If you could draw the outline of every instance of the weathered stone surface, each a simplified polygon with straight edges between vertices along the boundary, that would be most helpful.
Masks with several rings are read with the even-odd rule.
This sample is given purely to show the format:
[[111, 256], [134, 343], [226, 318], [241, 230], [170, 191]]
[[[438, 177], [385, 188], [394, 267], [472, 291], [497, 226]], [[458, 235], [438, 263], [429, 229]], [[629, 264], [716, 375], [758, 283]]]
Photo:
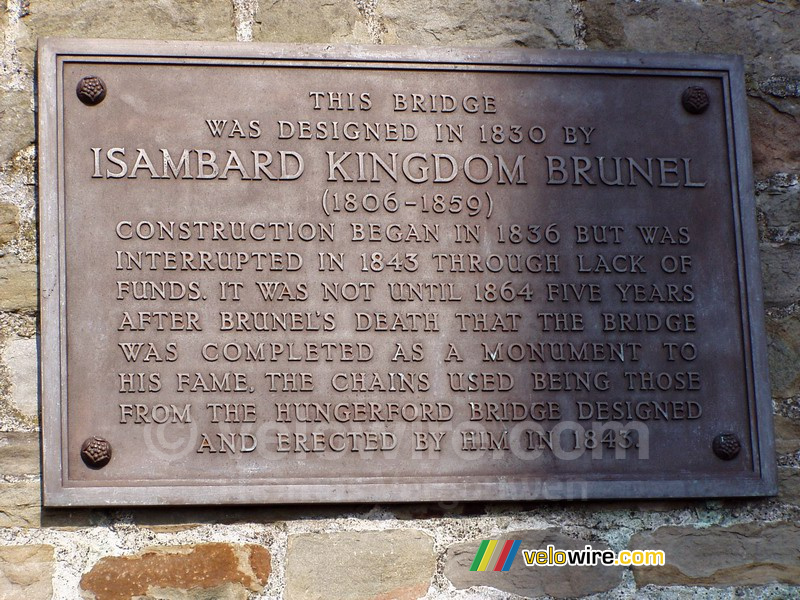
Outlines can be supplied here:
[[340, 600], [414, 600], [425, 595], [435, 571], [436, 565], [432, 539], [422, 532], [409, 530], [302, 534], [289, 536], [286, 572], [286, 600], [327, 600], [334, 597]]
[[34, 125], [34, 115], [31, 103], [31, 96], [28, 92], [6, 89], [0, 89], [0, 163], [6, 162], [19, 150], [33, 143], [35, 138]]
[[800, 451], [800, 422], [780, 415], [775, 415], [774, 420], [775, 438], [776, 452], [779, 454], [791, 454]]
[[[5, 203], [0, 203], [0, 246], [4, 245], [14, 238], [17, 234], [19, 226], [19, 211], [17, 207], [11, 204]], [[0, 154], [3, 152], [0, 148]], [[4, 118], [0, 115], [0, 119]]]
[[6, 48], [12, 43], [8, 36], [9, 27], [11, 14], [5, 1], [0, 4], [0, 52], [6, 55]]
[[765, 80], [776, 74], [800, 75], [800, 14], [797, 3], [792, 0], [780, 0], [758, 3], [747, 0], [729, 0], [725, 2], [680, 2], [649, 0], [638, 2], [631, 1], [597, 0], [580, 4], [584, 16], [587, 47], [594, 49], [620, 49], [663, 52], [671, 51], [739, 54], [745, 57], [748, 71], [758, 80]]
[[441, 0], [435, 3], [424, 0], [382, 0], [376, 4], [376, 14], [386, 30], [383, 42], [391, 44], [436, 45], [465, 45], [499, 47], [525, 46], [532, 48], [555, 48], [574, 47], [576, 39], [571, 3], [567, 0], [554, 0], [550, 2], [530, 2], [526, 0], [498, 0], [489, 7], [480, 2], [456, 0]]
[[343, 42], [352, 43], [369, 43], [371, 39], [366, 21], [352, 0], [332, 0], [325, 2], [319, 2], [315, 0], [270, 0], [260, 3], [257, 21], [252, 28], [254, 41], [305, 43]]
[[11, 392], [10, 396], [13, 406], [23, 416], [35, 421], [38, 416], [38, 379], [37, 344], [36, 338], [26, 338], [12, 337], [6, 343], [2, 355], [2, 359], [10, 374]]
[[800, 245], [790, 245], [760, 244], [760, 254], [764, 292], [764, 301], [767, 306], [785, 306], [800, 299], [800, 271], [797, 267], [800, 263]]
[[800, 98], [800, 77], [789, 77], [781, 75], [770, 76], [767, 80], [760, 82], [758, 88], [760, 92], [778, 98]]
[[[800, 312], [780, 318], [767, 318], [765, 324], [768, 337], [768, 356], [772, 393], [775, 398], [789, 398], [800, 395]], [[771, 249], [762, 247], [762, 255], [767, 254], [771, 260]], [[776, 276], [771, 273], [771, 277]]]
[[19, 43], [23, 61], [30, 69], [37, 38], [48, 36], [95, 38], [112, 38], [235, 41], [233, 3], [226, 0], [162, 0], [155, 2], [148, 0], [127, 0], [123, 3], [112, 0], [32, 0], [26, 14], [20, 20], [23, 30], [23, 36]]
[[41, 496], [39, 481], [13, 483], [0, 483], [0, 527], [39, 527], [41, 520]]
[[14, 311], [21, 310], [34, 310], [37, 306], [37, 271], [35, 265], [21, 262], [13, 256], [0, 257], [0, 310]]
[[651, 532], [634, 535], [630, 544], [630, 549], [661, 549], [665, 551], [666, 565], [656, 567], [634, 567], [633, 572], [637, 585], [699, 585], [712, 586], [757, 585], [775, 582], [800, 585], [800, 524], [788, 522], [768, 523], [748, 523], [725, 527], [714, 526], [703, 529], [687, 527], [662, 527]]
[[53, 592], [52, 585], [54, 554], [52, 546], [44, 545], [26, 545], [24, 546], [6, 546], [0, 547], [0, 597], [4, 600], [50, 600]]
[[778, 173], [756, 183], [756, 200], [759, 213], [759, 235], [762, 242], [777, 244], [784, 244], [789, 243], [800, 244], [800, 180], [797, 174]]
[[205, 544], [154, 548], [134, 556], [102, 558], [94, 567], [81, 578], [81, 588], [94, 595], [95, 600], [131, 600], [135, 598], [146, 597], [194, 599], [245, 600], [251, 592], [260, 592], [266, 583], [271, 569], [270, 556], [266, 548], [256, 545], [238, 545], [222, 543]]
[[800, 469], [785, 467], [778, 468], [778, 486], [779, 490], [778, 501], [795, 505], [800, 505]]
[[753, 76], [748, 79], [748, 91], [751, 96], [761, 98], [781, 113], [792, 117], [796, 120], [800, 119], [800, 75], [788, 76], [784, 74], [778, 74], [759, 81], [753, 81]]
[[763, 100], [756, 98], [748, 98], [748, 112], [750, 124], [752, 153], [754, 170], [756, 177], [764, 177], [776, 172], [795, 172], [800, 171], [800, 146], [795, 142], [800, 136], [800, 117], [782, 112]]
[[2, 432], [0, 436], [0, 474], [9, 477], [20, 477], [38, 474], [40, 469], [39, 448], [39, 435], [34, 432]]
[[[557, 529], [529, 531], [519, 531], [508, 534], [504, 539], [522, 539], [519, 553], [508, 572], [480, 571], [471, 572], [470, 568], [480, 545], [480, 540], [452, 545], [446, 552], [444, 574], [459, 589], [477, 586], [486, 586], [528, 597], [551, 596], [555, 598], [573, 598], [611, 590], [620, 584], [623, 571], [622, 567], [575, 567], [565, 566], [543, 567], [527, 567], [522, 557], [522, 550], [546, 549], [548, 545], [553, 545], [555, 549], [583, 549], [588, 542], [567, 536]], [[592, 540], [591, 544], [594, 549], [608, 549], [607, 545]]]

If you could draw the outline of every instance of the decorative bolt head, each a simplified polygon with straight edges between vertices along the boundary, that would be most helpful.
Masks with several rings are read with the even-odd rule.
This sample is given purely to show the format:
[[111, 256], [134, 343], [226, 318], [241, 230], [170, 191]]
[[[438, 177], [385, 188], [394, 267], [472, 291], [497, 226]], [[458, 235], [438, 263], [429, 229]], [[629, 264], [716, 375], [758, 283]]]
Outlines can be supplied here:
[[741, 449], [741, 444], [738, 438], [734, 433], [727, 432], [725, 433], [721, 433], [715, 437], [712, 444], [712, 448], [716, 456], [723, 460], [732, 460], [738, 455]]
[[106, 97], [106, 87], [103, 81], [98, 76], [88, 76], [82, 78], [78, 83], [76, 90], [78, 98], [85, 104], [91, 106], [99, 104]]
[[703, 87], [695, 86], [691, 86], [684, 91], [681, 98], [684, 109], [691, 114], [700, 114], [706, 111], [710, 104], [708, 93]]
[[99, 469], [107, 465], [111, 459], [112, 455], [112, 451], [110, 443], [104, 439], [96, 436], [86, 440], [83, 444], [81, 450], [81, 456], [85, 464], [90, 468], [95, 469]]

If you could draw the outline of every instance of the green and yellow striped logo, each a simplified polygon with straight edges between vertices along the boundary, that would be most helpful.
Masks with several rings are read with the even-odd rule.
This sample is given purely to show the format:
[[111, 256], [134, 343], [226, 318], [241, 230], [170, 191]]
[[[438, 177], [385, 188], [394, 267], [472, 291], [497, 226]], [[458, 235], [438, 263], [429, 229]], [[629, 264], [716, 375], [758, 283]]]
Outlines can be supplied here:
[[[507, 572], [510, 568], [517, 554], [519, 548], [521, 544], [521, 540], [483, 540], [470, 567], [470, 571], [486, 571], [488, 566], [493, 563], [494, 567], [488, 570]], [[497, 555], [494, 563], [492, 560], [494, 555]]]

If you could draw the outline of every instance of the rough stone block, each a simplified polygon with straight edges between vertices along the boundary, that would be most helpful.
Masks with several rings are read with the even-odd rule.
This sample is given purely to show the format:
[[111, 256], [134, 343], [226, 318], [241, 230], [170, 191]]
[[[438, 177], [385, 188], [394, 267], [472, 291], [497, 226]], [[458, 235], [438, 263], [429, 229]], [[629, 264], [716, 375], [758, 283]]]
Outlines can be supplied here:
[[203, 600], [211, 598], [218, 600], [244, 600], [253, 592], [261, 592], [268, 579], [271, 567], [269, 553], [266, 548], [256, 545], [238, 545], [223, 543], [204, 544], [153, 548], [135, 556], [101, 558], [81, 579], [81, 589], [92, 594], [95, 600], [130, 600], [141, 597], [178, 598], [185, 600]]
[[0, 310], [13, 311], [35, 310], [38, 302], [37, 281], [37, 271], [35, 265], [21, 262], [13, 256], [0, 257]]
[[800, 145], [795, 142], [800, 136], [800, 117], [794, 116], [777, 108], [764, 100], [757, 98], [748, 98], [748, 112], [750, 125], [752, 152], [754, 172], [756, 177], [765, 177], [777, 172], [800, 172]]
[[[800, 312], [780, 318], [766, 318], [765, 325], [768, 337], [768, 358], [772, 393], [774, 398], [789, 398], [800, 395]], [[772, 251], [768, 249], [765, 253], [762, 246], [762, 254], [767, 254], [771, 261]]]
[[41, 495], [39, 481], [34, 482], [0, 483], [0, 527], [39, 527], [41, 520]]
[[778, 469], [778, 482], [779, 492], [778, 501], [785, 503], [800, 506], [800, 469], [788, 467], [782, 467]]
[[580, 4], [584, 16], [587, 47], [594, 49], [619, 49], [661, 52], [667, 51], [739, 54], [745, 57], [748, 72], [758, 81], [765, 80], [776, 74], [800, 75], [800, 38], [796, 35], [800, 27], [800, 10], [795, 0], [777, 0], [769, 2], [753, 2], [749, 0], [729, 0], [725, 2], [676, 2], [669, 0], [618, 1], [614, 0], [597, 0]]
[[780, 415], [775, 415], [774, 420], [775, 438], [776, 452], [779, 454], [792, 454], [800, 452], [800, 422]]
[[121, 38], [142, 39], [198, 40], [236, 40], [234, 23], [233, 4], [230, 0], [162, 0], [155, 2], [148, 0], [127, 0], [120, 2], [113, 0], [31, 0], [26, 15], [19, 19], [24, 31], [19, 43], [23, 63], [31, 69], [37, 37]]
[[800, 244], [760, 244], [760, 255], [764, 293], [764, 300], [767, 306], [786, 306], [800, 299], [800, 258]]
[[789, 522], [771, 523], [748, 523], [725, 527], [714, 526], [703, 529], [688, 527], [662, 527], [652, 532], [633, 535], [630, 545], [630, 549], [660, 549], [665, 551], [666, 561], [665, 566], [649, 567], [633, 567], [633, 573], [638, 586], [653, 584], [661, 586], [678, 585], [727, 586], [746, 585], [761, 585], [774, 582], [800, 585], [800, 524]]
[[[0, 89], [0, 164], [9, 160], [18, 151], [32, 144], [35, 140], [34, 119], [31, 96], [28, 92], [8, 89]], [[2, 225], [2, 214], [0, 214], [0, 228]]]
[[567, 0], [553, 0], [549, 2], [530, 2], [526, 0], [500, 0], [492, 3], [490, 8], [478, 0], [441, 0], [433, 3], [426, 0], [382, 0], [376, 4], [376, 15], [386, 30], [384, 42], [390, 44], [437, 45], [464, 45], [496, 47], [562, 48], [575, 46], [576, 40], [572, 4]]
[[39, 435], [34, 432], [5, 432], [0, 434], [0, 474], [9, 477], [21, 477], [37, 475], [40, 470], [39, 445]]
[[319, 2], [315, 0], [278, 0], [270, 3], [261, 2], [257, 18], [253, 26], [253, 41], [293, 43], [367, 43], [371, 42], [368, 26], [365, 19], [352, 0], [332, 0], [325, 2]]
[[748, 90], [751, 95], [762, 99], [782, 114], [792, 117], [797, 122], [800, 118], [800, 76], [773, 75], [765, 80], [750, 83]]
[[410, 530], [302, 534], [289, 536], [286, 572], [286, 600], [376, 600], [380, 599], [413, 600], [425, 596], [436, 568], [432, 539], [422, 532]]
[[[519, 553], [508, 572], [481, 571], [469, 571], [480, 545], [480, 540], [452, 545], [446, 552], [444, 574], [459, 590], [475, 586], [486, 586], [527, 597], [551, 596], [558, 599], [580, 597], [610, 590], [621, 584], [623, 567], [526, 566], [522, 556], [522, 550], [546, 550], [548, 545], [553, 545], [555, 549], [583, 549], [589, 542], [569, 537], [557, 529], [510, 532], [504, 539], [522, 539]], [[592, 540], [591, 546], [597, 550], [609, 549], [607, 545]]]
[[759, 215], [759, 234], [762, 242], [778, 244], [791, 243], [800, 244], [800, 179], [797, 174], [778, 173], [756, 183], [756, 198]]
[[50, 600], [53, 592], [52, 585], [54, 554], [52, 546], [44, 545], [27, 545], [23, 546], [0, 546], [0, 598], [7, 600]]
[[10, 374], [11, 392], [10, 397], [12, 405], [24, 417], [31, 421], [36, 421], [38, 417], [38, 369], [37, 346], [36, 338], [25, 338], [13, 337], [6, 342], [2, 355], [2, 360]]
[[11, 12], [6, 2], [2, 2], [0, 5], [0, 50], [5, 56], [7, 53], [7, 48], [12, 42], [8, 35], [10, 32]]
[[[16, 236], [19, 228], [19, 209], [14, 205], [6, 203], [0, 203], [0, 247], [6, 244]], [[2, 138], [0, 135], [0, 144], [2, 144]], [[2, 149], [0, 149], [0, 155], [2, 155]], [[0, 115], [0, 119], [4, 118]]]

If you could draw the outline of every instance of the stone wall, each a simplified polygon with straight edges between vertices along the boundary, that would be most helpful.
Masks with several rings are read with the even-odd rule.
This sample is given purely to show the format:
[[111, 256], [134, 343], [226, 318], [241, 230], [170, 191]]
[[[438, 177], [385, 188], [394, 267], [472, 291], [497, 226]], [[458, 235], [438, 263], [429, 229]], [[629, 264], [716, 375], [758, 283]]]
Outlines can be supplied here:
[[[0, 12], [0, 427], [0, 598], [34, 600], [45, 598], [119, 600], [137, 597], [172, 599], [271, 598], [299, 599], [584, 597], [603, 598], [800, 598], [800, 171], [800, 8], [795, 0], [586, 1], [574, 0], [6, 0]], [[36, 39], [41, 36], [189, 39], [252, 42], [309, 42], [735, 53], [745, 57], [765, 294], [781, 495], [772, 499], [746, 500], [420, 505], [134, 510], [41, 510], [37, 382], [36, 152], [34, 63]], [[469, 573], [468, 566], [482, 538], [521, 538], [533, 548], [549, 542], [562, 547], [665, 548], [668, 566], [648, 569], [524, 569], [518, 560], [510, 574]]]

